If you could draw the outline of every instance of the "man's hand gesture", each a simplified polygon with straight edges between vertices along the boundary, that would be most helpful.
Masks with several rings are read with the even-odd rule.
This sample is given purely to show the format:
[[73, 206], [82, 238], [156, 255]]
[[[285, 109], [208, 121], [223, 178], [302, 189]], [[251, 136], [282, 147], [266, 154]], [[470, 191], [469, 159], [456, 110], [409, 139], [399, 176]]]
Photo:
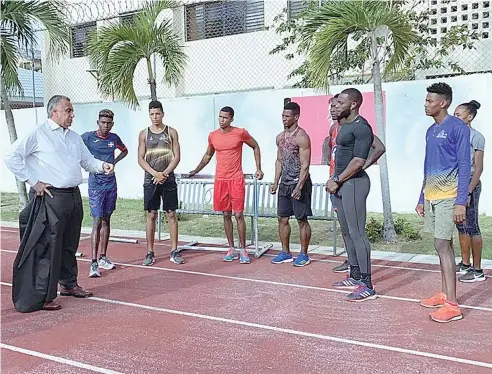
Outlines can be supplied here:
[[41, 182], [37, 182], [34, 186], [32, 186], [35, 191], [37, 196], [43, 196], [44, 194], [45, 193], [52, 198], [54, 197], [48, 189], [48, 187], [51, 187], [51, 185], [46, 183]]
[[104, 162], [103, 165], [103, 169], [105, 174], [112, 174], [114, 170], [114, 165], [109, 163]]

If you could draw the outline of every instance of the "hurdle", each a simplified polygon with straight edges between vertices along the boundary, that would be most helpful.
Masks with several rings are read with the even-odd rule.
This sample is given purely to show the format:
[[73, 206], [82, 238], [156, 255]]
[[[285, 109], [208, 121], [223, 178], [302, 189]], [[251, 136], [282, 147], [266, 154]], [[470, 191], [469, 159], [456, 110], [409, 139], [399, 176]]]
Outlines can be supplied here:
[[[186, 206], [177, 210], [177, 213], [190, 214], [217, 215], [222, 215], [222, 212], [216, 212], [211, 208], [205, 209], [207, 193], [212, 192], [214, 180], [215, 179], [213, 175], [198, 174], [192, 177], [188, 174], [175, 174], [178, 187], [178, 195], [185, 201], [191, 205], [191, 209]], [[246, 207], [243, 213], [244, 217], [251, 217], [251, 243], [245, 248], [248, 253], [253, 254], [255, 258], [259, 258], [270, 249], [273, 247], [273, 243], [260, 246], [258, 242], [258, 204], [259, 198], [258, 189], [259, 187], [257, 179], [254, 174], [244, 174], [246, 182]], [[230, 247], [218, 246], [199, 246], [197, 241], [191, 241], [184, 245], [178, 246], [178, 251], [191, 250], [222, 252], [227, 252]], [[162, 216], [162, 212], [159, 210], [158, 225], [158, 233], [160, 239]], [[207, 186], [210, 186], [207, 191]]]

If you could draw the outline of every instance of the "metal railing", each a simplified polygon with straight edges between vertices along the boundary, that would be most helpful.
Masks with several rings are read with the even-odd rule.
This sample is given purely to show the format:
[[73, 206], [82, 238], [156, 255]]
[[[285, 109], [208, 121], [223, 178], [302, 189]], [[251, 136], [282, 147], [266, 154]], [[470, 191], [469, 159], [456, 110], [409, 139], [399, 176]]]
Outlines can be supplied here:
[[[244, 216], [251, 218], [251, 245], [255, 247], [251, 251], [258, 258], [273, 246], [271, 244], [259, 248], [258, 239], [258, 224], [259, 218], [277, 218], [277, 197], [270, 193], [271, 182], [259, 182], [253, 174], [245, 174], [246, 188]], [[176, 213], [187, 214], [218, 215], [224, 214], [213, 210], [213, 197], [214, 175], [196, 175], [190, 178], [189, 174], [175, 174], [178, 187], [178, 193], [179, 207]], [[313, 183], [311, 204], [313, 214], [308, 219], [313, 220], [333, 221], [332, 233], [333, 254], [337, 256], [337, 219], [328, 194], [323, 183]], [[179, 248], [184, 249], [209, 250], [225, 250], [225, 248], [215, 247], [197, 247], [195, 241]], [[158, 216], [158, 240], [161, 240], [163, 211], [159, 209]]]

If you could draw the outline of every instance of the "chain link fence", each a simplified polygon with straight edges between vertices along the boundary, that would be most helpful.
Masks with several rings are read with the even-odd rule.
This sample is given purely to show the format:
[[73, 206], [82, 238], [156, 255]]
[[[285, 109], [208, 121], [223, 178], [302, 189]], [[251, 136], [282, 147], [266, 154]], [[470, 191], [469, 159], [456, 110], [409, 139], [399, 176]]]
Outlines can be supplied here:
[[[151, 62], [157, 83], [157, 97], [165, 98], [303, 86], [303, 68], [304, 56], [296, 51], [296, 41], [289, 30], [303, 15], [304, 9], [321, 5], [323, 1], [283, 0], [250, 0], [246, 1], [189, 1], [165, 12], [163, 19], [169, 20], [173, 30], [181, 39], [187, 58], [187, 65], [179, 84], [173, 87], [163, 83], [164, 68], [157, 57]], [[403, 6], [412, 12], [414, 25], [422, 34], [422, 44], [416, 47], [416, 57], [401, 74], [397, 74], [390, 80], [428, 79], [492, 71], [492, 40], [490, 20], [491, 8], [489, 0], [416, 0], [403, 2]], [[26, 92], [34, 92], [31, 105], [38, 105], [40, 92], [45, 100], [55, 94], [65, 94], [77, 103], [104, 102], [98, 87], [97, 71], [90, 65], [87, 55], [87, 43], [90, 33], [114, 22], [134, 24], [135, 17], [145, 4], [143, 0], [80, 0], [69, 2], [65, 10], [66, 17], [71, 26], [71, 53], [54, 62], [47, 61], [43, 43], [44, 33], [39, 31], [39, 44], [42, 66], [36, 66], [37, 60], [19, 62], [19, 68], [28, 72], [23, 84]], [[345, 84], [366, 83], [370, 81], [370, 63], [364, 54], [357, 50], [357, 41], [353, 40], [354, 67], [333, 77], [332, 84]], [[139, 99], [150, 99], [149, 72], [145, 61], [139, 61], [133, 77], [133, 85]]]

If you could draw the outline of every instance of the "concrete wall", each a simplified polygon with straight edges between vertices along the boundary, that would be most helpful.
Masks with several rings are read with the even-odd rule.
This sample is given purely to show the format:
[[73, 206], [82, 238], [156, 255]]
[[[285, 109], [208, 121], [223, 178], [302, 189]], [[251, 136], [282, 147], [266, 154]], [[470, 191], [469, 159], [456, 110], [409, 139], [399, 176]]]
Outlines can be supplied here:
[[[168, 99], [163, 100], [165, 111], [165, 123], [178, 129], [182, 152], [182, 159], [177, 172], [188, 172], [197, 165], [206, 149], [208, 133], [217, 127], [217, 112], [223, 105], [231, 105], [236, 112], [234, 125], [247, 128], [260, 144], [265, 180], [272, 181], [274, 172], [274, 163], [276, 155], [275, 136], [282, 130], [281, 115], [284, 98], [317, 95], [312, 90], [286, 89]], [[426, 88], [432, 81], [413, 81], [383, 84], [386, 97], [386, 141], [391, 193], [392, 207], [395, 212], [412, 212], [416, 204], [422, 181], [425, 133], [432, 120], [425, 116], [423, 108]], [[139, 111], [132, 111], [120, 103], [88, 104], [76, 104], [73, 130], [82, 133], [95, 128], [98, 110], [109, 107], [116, 114], [114, 131], [118, 133], [129, 149], [129, 156], [116, 166], [120, 197], [142, 198], [143, 172], [137, 164], [137, 137], [140, 130], [149, 125], [146, 107], [149, 101], [143, 101]], [[488, 139], [492, 139], [492, 128], [488, 120], [492, 117], [492, 108], [489, 91], [492, 84], [492, 73], [445, 79], [454, 89], [454, 100], [451, 110], [461, 103], [475, 98], [483, 104], [473, 125]], [[480, 212], [492, 215], [492, 196], [491, 192], [492, 178], [489, 152], [485, 152], [485, 170], [482, 178], [483, 190], [480, 205]], [[378, 166], [373, 166], [369, 171], [372, 187], [368, 203], [369, 210], [377, 212], [382, 211], [379, 173]], [[36, 125], [33, 109], [23, 109], [14, 111], [19, 137], [25, 134]], [[15, 191], [14, 179], [2, 161], [0, 185], [2, 191]], [[252, 150], [245, 146], [243, 158], [244, 172], [254, 172], [255, 167]], [[327, 166], [311, 166], [312, 181], [323, 182], [327, 179]], [[9, 143], [3, 112], [0, 145], [3, 153]], [[372, 85], [358, 86], [362, 92], [372, 92]], [[203, 173], [213, 173], [215, 160], [213, 160]], [[39, 108], [38, 113], [40, 120], [46, 117], [44, 108]], [[332, 87], [330, 92], [338, 92], [342, 87]], [[372, 106], [372, 102], [365, 102], [363, 106]], [[87, 193], [85, 185], [82, 192]]]

